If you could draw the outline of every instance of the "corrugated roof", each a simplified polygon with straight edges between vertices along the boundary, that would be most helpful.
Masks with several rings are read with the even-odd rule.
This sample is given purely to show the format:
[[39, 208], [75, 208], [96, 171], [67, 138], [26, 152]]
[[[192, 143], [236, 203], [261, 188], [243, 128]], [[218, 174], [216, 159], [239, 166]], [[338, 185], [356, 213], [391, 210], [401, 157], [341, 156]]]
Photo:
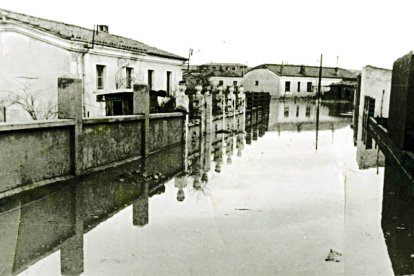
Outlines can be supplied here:
[[[46, 32], [67, 40], [76, 41], [87, 43], [92, 43], [93, 30], [77, 26], [56, 21], [48, 20], [7, 10], [0, 9], [0, 13], [5, 13], [8, 21], [16, 21], [28, 25], [33, 28]], [[138, 41], [120, 36], [104, 32], [99, 32], [95, 34], [95, 44], [113, 48], [116, 48], [133, 52], [143, 53], [151, 55], [176, 59], [185, 61], [188, 59], [148, 45]]]
[[[262, 64], [251, 69], [251, 71], [257, 69], [267, 69], [271, 71], [280, 76], [306, 77], [319, 77], [319, 66], [292, 65], [272, 64]], [[336, 78], [351, 79], [355, 79], [356, 77], [355, 73], [345, 69], [340, 68], [328, 67], [322, 67], [322, 78]]]

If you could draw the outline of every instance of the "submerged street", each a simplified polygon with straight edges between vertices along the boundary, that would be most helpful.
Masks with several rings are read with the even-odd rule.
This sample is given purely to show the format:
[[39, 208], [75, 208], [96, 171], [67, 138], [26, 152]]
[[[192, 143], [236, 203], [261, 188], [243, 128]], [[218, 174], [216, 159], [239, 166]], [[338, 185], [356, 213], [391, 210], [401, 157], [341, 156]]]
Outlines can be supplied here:
[[[128, 184], [128, 178], [119, 178], [120, 169], [105, 173], [113, 176], [111, 184], [106, 184], [99, 175], [88, 178], [81, 183], [84, 195], [83, 215], [76, 215], [75, 221], [83, 220], [83, 248], [66, 245], [67, 239], [76, 229], [68, 229], [72, 210], [65, 202], [80, 193], [72, 188], [43, 190], [40, 196], [26, 196], [27, 204], [20, 200], [21, 211], [16, 207], [6, 210], [11, 200], [2, 202], [4, 212], [0, 214], [3, 233], [2, 238], [18, 237], [13, 247], [12, 239], [2, 241], [14, 257], [14, 267], [24, 275], [60, 275], [61, 266], [79, 266], [79, 252], [83, 252], [84, 275], [274, 275], [392, 275], [393, 271], [381, 227], [382, 192], [384, 168], [359, 170], [356, 161], [356, 149], [353, 145], [353, 132], [346, 118], [327, 115], [321, 120], [329, 125], [319, 132], [319, 150], [315, 151], [315, 130], [297, 130], [295, 125], [301, 116], [294, 115], [282, 128], [274, 113], [284, 104], [293, 106], [297, 103], [271, 101], [269, 131], [251, 143], [226, 152], [226, 144], [221, 144], [223, 151], [221, 172], [214, 171], [216, 160], [211, 162], [207, 183], [203, 183], [199, 189], [194, 183], [194, 176], [187, 176], [185, 185], [176, 176], [151, 192], [148, 202], [148, 224], [137, 225], [134, 213], [147, 210], [137, 193], [143, 184]], [[39, 240], [47, 241], [53, 235], [59, 236], [54, 244], [64, 244], [65, 256], [58, 250], [40, 244]], [[338, 262], [325, 260], [331, 249], [339, 253]], [[174, 156], [180, 156], [178, 148], [165, 153], [174, 163]], [[186, 196], [182, 202], [176, 199], [180, 187]], [[13, 224], [19, 221], [21, 225], [12, 233]], [[92, 199], [85, 194], [95, 189]], [[42, 249], [35, 254], [27, 253], [37, 248]], [[226, 140], [236, 145], [235, 137]], [[23, 216], [25, 208], [32, 216]], [[10, 266], [3, 257], [3, 266]]]

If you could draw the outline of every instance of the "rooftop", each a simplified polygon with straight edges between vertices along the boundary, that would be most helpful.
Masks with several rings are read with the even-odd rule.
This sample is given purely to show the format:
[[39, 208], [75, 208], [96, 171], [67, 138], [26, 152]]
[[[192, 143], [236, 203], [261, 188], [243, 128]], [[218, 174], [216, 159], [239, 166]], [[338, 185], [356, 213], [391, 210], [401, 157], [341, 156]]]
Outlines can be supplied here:
[[[251, 69], [251, 71], [257, 69], [267, 69], [280, 76], [306, 77], [319, 77], [319, 66], [294, 65], [274, 64], [262, 64]], [[334, 78], [353, 79], [357, 78], [355, 72], [345, 69], [341, 68], [327, 67], [322, 67], [322, 78]]]
[[[5, 14], [7, 21], [14, 21], [28, 26], [35, 29], [43, 31], [67, 40], [76, 41], [86, 43], [92, 43], [93, 34], [93, 30], [77, 26], [56, 21], [48, 20], [7, 10], [0, 9], [0, 14]], [[188, 59], [148, 45], [138, 41], [105, 32], [100, 31], [95, 33], [94, 43], [98, 45], [125, 50], [133, 52], [146, 54], [156, 56], [170, 58], [184, 61]]]

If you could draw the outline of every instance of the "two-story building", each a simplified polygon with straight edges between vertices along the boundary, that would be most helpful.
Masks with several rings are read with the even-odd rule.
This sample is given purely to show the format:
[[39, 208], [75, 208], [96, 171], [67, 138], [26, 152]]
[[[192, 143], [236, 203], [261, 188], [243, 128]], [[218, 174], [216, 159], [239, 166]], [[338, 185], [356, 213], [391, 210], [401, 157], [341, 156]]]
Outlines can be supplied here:
[[229, 86], [240, 86], [245, 73], [248, 71], [247, 65], [236, 63], [207, 63], [209, 64], [195, 65], [191, 66], [189, 74], [194, 78], [197, 79], [201, 78], [206, 79], [215, 86], [221, 85], [225, 88]]
[[117, 115], [127, 108], [122, 101], [112, 97], [112, 113], [108, 114], [105, 99], [107, 95], [132, 93], [132, 83], [147, 83], [152, 90], [164, 90], [170, 93], [182, 78], [182, 69], [186, 58], [156, 48], [135, 40], [111, 34], [107, 25], [98, 25], [95, 30], [0, 9], [0, 96], [4, 98], [0, 103], [9, 101], [6, 117], [8, 121], [30, 120], [28, 109], [32, 108], [39, 118], [45, 117], [46, 113], [57, 106], [57, 81], [59, 77], [69, 77], [78, 78], [83, 81], [84, 109], [84, 117], [90, 117], [112, 115]]
[[[246, 91], [259, 92], [269, 92], [273, 98], [288, 97], [292, 96], [303, 97], [316, 95], [318, 86], [319, 67], [313, 66], [297, 65], [275, 64], [265, 64], [255, 67], [245, 74], [242, 83]], [[343, 81], [356, 81], [356, 75], [352, 72], [348, 70], [340, 68], [322, 67], [321, 90], [322, 94], [330, 90], [330, 84], [337, 83]]]

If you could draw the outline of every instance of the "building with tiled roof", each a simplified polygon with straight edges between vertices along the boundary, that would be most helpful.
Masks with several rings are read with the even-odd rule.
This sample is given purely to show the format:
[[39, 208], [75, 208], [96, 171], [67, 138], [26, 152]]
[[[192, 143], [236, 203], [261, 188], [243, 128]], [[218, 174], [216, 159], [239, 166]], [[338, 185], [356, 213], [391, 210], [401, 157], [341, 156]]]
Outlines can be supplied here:
[[[110, 33], [107, 25], [100, 25], [94, 30], [73, 25], [0, 9], [0, 84], [0, 91], [10, 91], [14, 94], [32, 94], [38, 103], [38, 109], [44, 109], [48, 106], [57, 104], [57, 79], [62, 76], [82, 79], [84, 84], [84, 104], [85, 116], [101, 116], [107, 114], [105, 102], [97, 102], [97, 96], [107, 94], [132, 92], [132, 83], [148, 83], [153, 90], [165, 90], [169, 92], [175, 87], [182, 78], [182, 67], [187, 58], [159, 49], [136, 40], [115, 35]], [[12, 121], [23, 114], [16, 117], [12, 114], [7, 117]], [[10, 106], [11, 111], [16, 107]]]
[[208, 78], [210, 82], [214, 85], [221, 85], [225, 87], [230, 86], [236, 86], [240, 85], [244, 75], [248, 70], [248, 66], [243, 64], [237, 63], [209, 63], [205, 64], [199, 65], [194, 65], [190, 67], [190, 71], [192, 75], [202, 75]]
[[[319, 72], [319, 67], [315, 66], [296, 65], [276, 64], [264, 64], [253, 68], [248, 72], [245, 75], [242, 83], [246, 90], [246, 91], [259, 92], [269, 92], [273, 97], [306, 96], [311, 96], [315, 95], [317, 91]], [[329, 91], [331, 84], [343, 81], [356, 81], [356, 74], [346, 69], [330, 67], [322, 67], [321, 92], [324, 93]]]

